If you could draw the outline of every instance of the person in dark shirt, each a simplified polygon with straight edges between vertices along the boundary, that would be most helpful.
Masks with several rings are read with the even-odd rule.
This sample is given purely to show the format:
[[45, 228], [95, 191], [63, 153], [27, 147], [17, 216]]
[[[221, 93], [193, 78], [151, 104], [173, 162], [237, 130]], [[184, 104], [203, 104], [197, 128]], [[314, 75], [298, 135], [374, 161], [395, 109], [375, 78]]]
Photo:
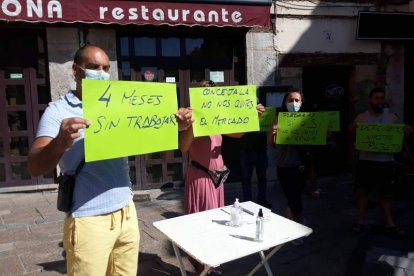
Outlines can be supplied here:
[[[241, 146], [241, 151], [240, 155], [242, 172], [242, 179], [243, 201], [254, 201], [263, 206], [271, 209], [271, 204], [267, 200], [266, 195], [267, 183], [266, 174], [268, 165], [267, 150], [267, 132], [248, 132], [242, 137]], [[252, 194], [251, 181], [253, 170], [255, 167], [258, 185], [257, 190], [257, 201], [253, 200]]]

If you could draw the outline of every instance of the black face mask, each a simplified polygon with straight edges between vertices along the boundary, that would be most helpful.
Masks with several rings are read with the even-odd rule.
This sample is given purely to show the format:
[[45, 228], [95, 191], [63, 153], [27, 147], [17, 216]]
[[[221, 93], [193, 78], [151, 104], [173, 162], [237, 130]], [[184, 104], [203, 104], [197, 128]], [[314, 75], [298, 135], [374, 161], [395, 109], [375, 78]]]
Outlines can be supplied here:
[[377, 105], [371, 104], [371, 108], [376, 112], [380, 113], [383, 112], [384, 105], [380, 104]]

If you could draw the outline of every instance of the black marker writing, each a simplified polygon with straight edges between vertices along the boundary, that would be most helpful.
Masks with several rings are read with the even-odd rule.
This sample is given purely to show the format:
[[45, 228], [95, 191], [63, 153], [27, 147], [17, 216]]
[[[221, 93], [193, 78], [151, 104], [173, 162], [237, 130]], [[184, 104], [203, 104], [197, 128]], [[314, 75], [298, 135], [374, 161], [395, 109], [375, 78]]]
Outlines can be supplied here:
[[131, 128], [153, 128], [158, 129], [162, 127], [164, 125], [176, 125], [176, 119], [174, 114], [172, 114], [172, 115], [159, 117], [158, 115], [148, 116], [129, 116], [127, 117], [128, 123], [128, 127]]
[[103, 130], [109, 130], [118, 126], [120, 122], [120, 118], [119, 118], [116, 120], [109, 120], [108, 122], [106, 116], [100, 116], [97, 118], [97, 122], [99, 126], [99, 128], [93, 132], [96, 134], [102, 131]]
[[126, 103], [133, 106], [146, 104], [155, 106], [161, 104], [162, 95], [135, 95], [136, 91], [135, 89], [132, 93], [128, 94], [128, 92], [124, 92], [123, 96], [122, 97], [121, 104]]
[[105, 97], [106, 94], [109, 90], [111, 86], [111, 84], [109, 84], [105, 91], [98, 100], [101, 101], [107, 102], [106, 103], [106, 107], [108, 107], [111, 97], [111, 94], [109, 94], [109, 97]]

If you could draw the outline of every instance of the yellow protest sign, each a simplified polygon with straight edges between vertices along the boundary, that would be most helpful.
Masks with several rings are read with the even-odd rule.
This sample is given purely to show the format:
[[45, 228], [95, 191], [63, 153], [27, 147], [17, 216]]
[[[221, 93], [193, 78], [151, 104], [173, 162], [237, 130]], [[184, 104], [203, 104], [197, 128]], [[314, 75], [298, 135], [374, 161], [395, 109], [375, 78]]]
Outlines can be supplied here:
[[338, 111], [326, 111], [324, 112], [328, 118], [328, 129], [330, 129], [332, 131], [340, 131], [340, 112]]
[[82, 96], [83, 112], [84, 118], [90, 120], [91, 124], [89, 128], [85, 130], [85, 158], [86, 162], [127, 156], [176, 149], [178, 148], [178, 127], [175, 116], [178, 107], [175, 84], [144, 82], [118, 81], [89, 80], [84, 79], [81, 84], [83, 89]]
[[194, 119], [193, 130], [195, 137], [219, 134], [247, 132], [259, 130], [259, 120], [256, 108], [256, 87], [252, 85], [244, 86], [209, 87], [195, 88], [190, 88], [190, 101]]
[[260, 131], [262, 132], [266, 132], [270, 131], [272, 124], [274, 117], [275, 119], [276, 113], [276, 108], [274, 107], [265, 107], [265, 111], [262, 115], [259, 120], [260, 126]]
[[356, 131], [356, 148], [357, 150], [373, 152], [389, 152], [387, 153], [399, 152], [401, 151], [404, 132], [403, 133], [404, 124], [380, 123], [358, 123]]
[[327, 117], [323, 112], [280, 112], [278, 118], [278, 126], [276, 138], [276, 144], [306, 145], [326, 145], [327, 129], [328, 124]]

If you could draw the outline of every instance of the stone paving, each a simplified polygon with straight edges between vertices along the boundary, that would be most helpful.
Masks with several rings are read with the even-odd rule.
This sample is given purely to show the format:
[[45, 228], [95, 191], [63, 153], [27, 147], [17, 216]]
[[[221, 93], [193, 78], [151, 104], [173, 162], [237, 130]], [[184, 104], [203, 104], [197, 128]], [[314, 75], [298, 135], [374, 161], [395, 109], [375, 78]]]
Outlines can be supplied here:
[[[275, 275], [308, 275], [312, 276], [333, 275], [410, 275], [414, 276], [414, 184], [410, 182], [393, 204], [396, 223], [409, 233], [411, 238], [407, 240], [391, 240], [382, 234], [382, 211], [376, 203], [370, 204], [367, 215], [367, 227], [365, 232], [361, 234], [354, 233], [350, 228], [356, 217], [356, 208], [352, 193], [352, 180], [350, 175], [345, 174], [337, 176], [320, 177], [317, 184], [325, 192], [318, 198], [303, 194], [304, 206], [304, 213], [308, 226], [314, 230], [313, 234], [306, 239], [304, 245], [299, 247], [288, 243], [268, 262]], [[55, 208], [56, 190], [48, 191], [0, 193], [0, 275], [64, 275], [66, 271], [61, 241], [64, 215]], [[180, 275], [179, 266], [170, 243], [166, 239], [152, 224], [155, 221], [183, 214], [183, 191], [180, 187], [156, 190], [137, 192], [136, 199], [141, 236], [138, 276]], [[220, 268], [224, 275], [234, 276], [245, 275], [260, 260], [257, 254], [239, 260], [224, 264]], [[271, 181], [268, 188], [268, 197], [273, 205], [272, 210], [281, 215], [285, 214], [285, 201], [278, 182]], [[231, 204], [236, 197], [242, 198], [240, 183], [226, 183], [226, 204]], [[188, 272], [192, 272], [191, 266], [185, 258], [184, 263]], [[255, 275], [267, 275], [263, 268]]]

